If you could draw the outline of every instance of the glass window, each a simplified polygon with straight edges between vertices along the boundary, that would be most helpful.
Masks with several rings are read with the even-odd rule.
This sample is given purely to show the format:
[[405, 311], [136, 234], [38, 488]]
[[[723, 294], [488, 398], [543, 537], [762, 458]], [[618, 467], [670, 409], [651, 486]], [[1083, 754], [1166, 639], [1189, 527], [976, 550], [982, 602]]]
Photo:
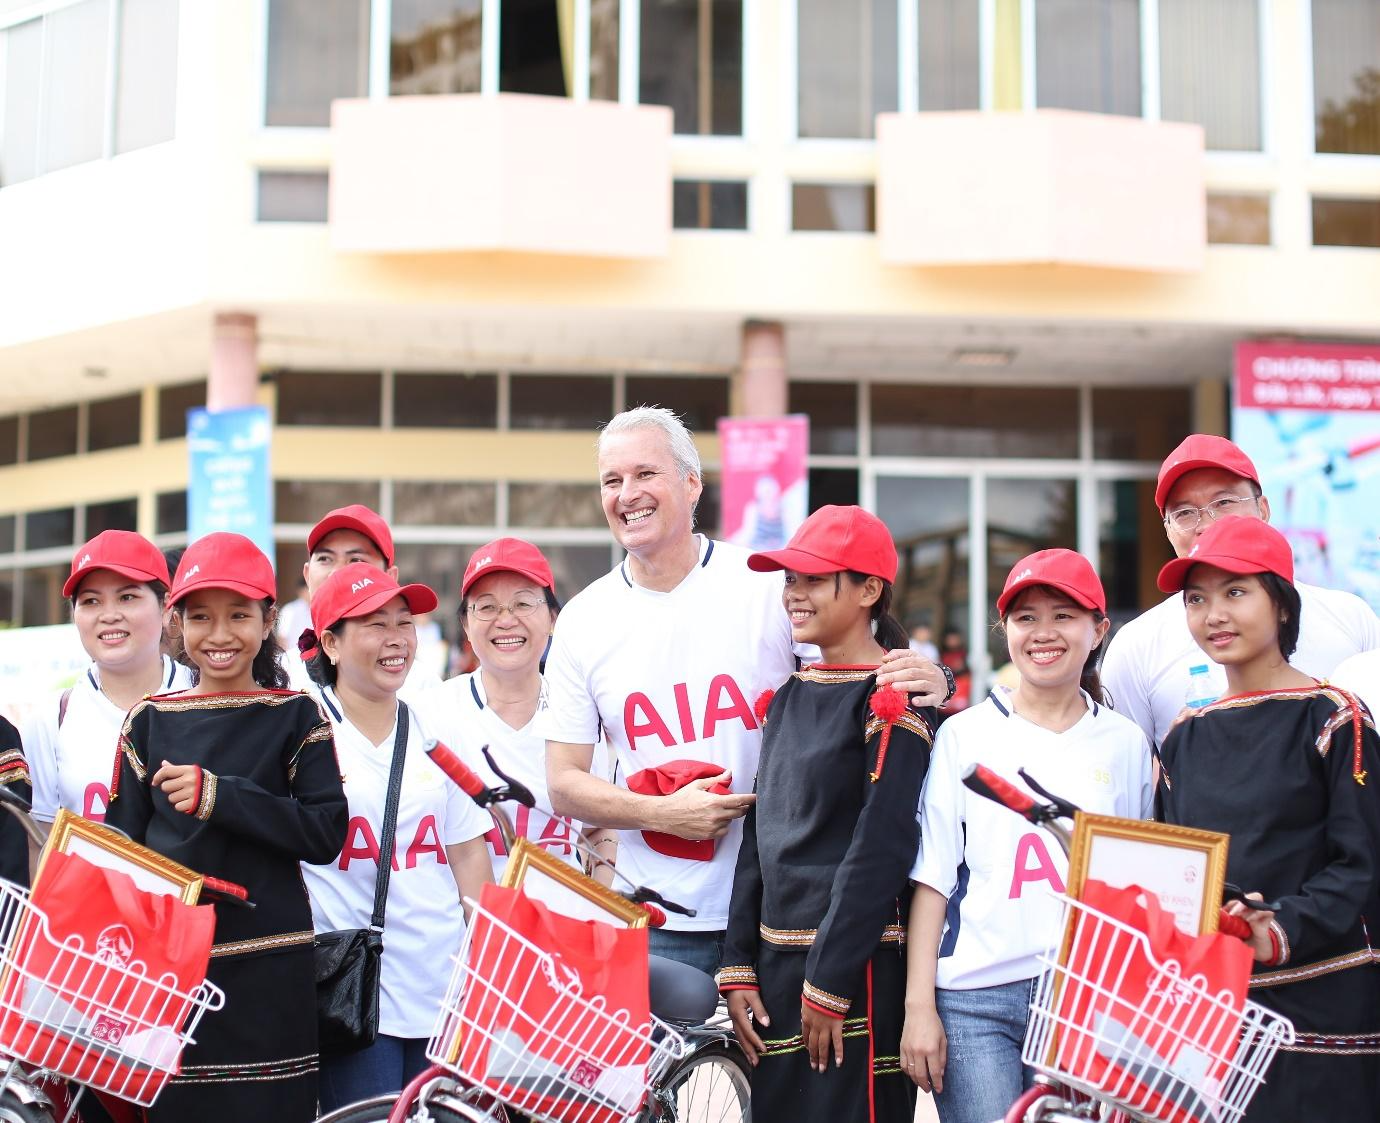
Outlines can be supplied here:
[[573, 56], [564, 48], [563, 39], [568, 42], [573, 28], [567, 27], [563, 36], [559, 10], [562, 6], [546, 0], [502, 0], [501, 13], [499, 90], [551, 96], [571, 96], [573, 80]]
[[14, 570], [0, 571], [0, 627], [17, 627], [20, 623], [16, 613], [15, 594], [15, 584], [16, 574]]
[[17, 416], [12, 415], [0, 418], [0, 465], [12, 465], [18, 462], [18, 434], [19, 420]]
[[378, 481], [354, 480], [277, 480], [274, 484], [275, 522], [315, 525], [328, 511], [354, 504], [362, 504], [378, 512], [380, 505], [380, 485]]
[[1037, 105], [1131, 116], [1141, 115], [1141, 57], [1138, 0], [1036, 0], [1035, 20]]
[[306, 371], [281, 371], [277, 377], [277, 423], [283, 425], [322, 426], [353, 426], [376, 427], [381, 424], [382, 375], [377, 373]]
[[918, 457], [993, 457], [1076, 458], [1078, 454], [1078, 393], [1075, 388], [1051, 387], [943, 386], [879, 384], [871, 386], [872, 447], [874, 454]]
[[270, 126], [329, 126], [331, 101], [337, 98], [358, 97], [367, 94], [370, 8], [369, 0], [269, 0], [265, 107], [265, 123]]
[[963, 110], [980, 108], [979, 0], [919, 0], [919, 108], [923, 111]]
[[43, 84], [41, 93], [42, 141], [41, 171], [50, 171], [100, 158], [103, 154], [106, 99], [107, 48], [109, 28], [109, 0], [88, 0], [56, 11], [45, 17]]
[[792, 229], [796, 231], [832, 231], [866, 233], [875, 232], [875, 187], [871, 184], [842, 184], [796, 183], [792, 185]]
[[1157, 464], [1192, 431], [1192, 392], [1187, 386], [1164, 387], [1095, 387], [1092, 392], [1092, 415], [1094, 456], [1099, 459], [1152, 462]]
[[672, 107], [676, 134], [740, 135], [742, 128], [742, 90], [743, 82], [742, 41], [742, 0], [640, 0], [640, 79], [639, 102]]
[[161, 387], [159, 391], [158, 420], [158, 439], [163, 440], [185, 437], [186, 432], [186, 415], [190, 409], [205, 408], [207, 400], [207, 383], [202, 381]]
[[1315, 127], [1315, 150], [1321, 153], [1380, 154], [1380, 4], [1373, 0], [1311, 0]]
[[1312, 205], [1313, 245], [1318, 246], [1330, 246], [1380, 248], [1380, 198], [1366, 198], [1350, 199], [1313, 197]]
[[134, 498], [126, 499], [86, 505], [86, 516], [85, 537], [89, 539], [107, 530], [115, 530], [138, 531], [138, 501]]
[[809, 507], [812, 512], [825, 505], [857, 505], [859, 501], [859, 485], [858, 470], [850, 468], [813, 468], [808, 470]]
[[1109, 617], [1117, 627], [1157, 604], [1164, 598], [1156, 586], [1157, 572], [1173, 555], [1154, 503], [1155, 480], [1119, 480], [1098, 482], [1099, 560], [1098, 571], [1107, 596]]
[[188, 528], [187, 501], [186, 490], [158, 494], [156, 498], [155, 532], [160, 535], [186, 532]]
[[13, 515], [0, 516], [0, 554], [10, 554], [15, 552], [17, 541], [17, 516]]
[[619, 10], [620, 0], [590, 0], [590, 98], [597, 100], [617, 100], [619, 96], [619, 57], [620, 35]]
[[602, 509], [599, 489], [596, 483], [514, 483], [509, 484], [509, 525], [519, 528], [536, 528], [603, 527], [607, 525]]
[[140, 439], [141, 409], [141, 394], [135, 393], [120, 397], [90, 402], [88, 406], [88, 427], [87, 450], [91, 452], [139, 444]]
[[563, 375], [512, 375], [510, 381], [510, 428], [517, 429], [592, 430], [612, 417], [613, 379], [605, 376]]
[[851, 383], [835, 382], [791, 381], [788, 386], [788, 413], [809, 415], [809, 451], [813, 454], [851, 455], [858, 452], [857, 386]]
[[32, 413], [28, 418], [27, 460], [31, 461], [73, 455], [77, 452], [78, 410], [76, 405]]
[[673, 184], [673, 226], [677, 229], [714, 229], [747, 230], [747, 186], [746, 182], [677, 180]]
[[897, 3], [893, 0], [798, 0], [798, 136], [808, 137], [872, 138], [876, 113], [898, 109]]
[[24, 569], [23, 574], [23, 586], [22, 625], [28, 627], [66, 623], [70, 618], [68, 603], [61, 593], [62, 588], [70, 571], [70, 565], [53, 565]]
[[257, 178], [258, 186], [256, 220], [260, 222], [326, 222], [328, 217], [329, 175], [324, 172], [275, 172], [259, 171]]
[[175, 128], [178, 58], [178, 22], [179, 0], [122, 0], [115, 151], [125, 152], [173, 139]]
[[390, 93], [394, 95], [471, 93], [480, 90], [481, 50], [481, 0], [393, 0], [391, 8], [390, 49]]
[[495, 429], [497, 425], [497, 376], [493, 374], [459, 374], [397, 373], [394, 377], [394, 426], [401, 427]]
[[1270, 197], [1266, 195], [1209, 193], [1207, 197], [1207, 237], [1210, 244], [1267, 245], [1271, 243], [1270, 229]]
[[25, 544], [26, 550], [36, 550], [75, 546], [75, 509], [71, 507], [61, 508], [30, 512], [25, 517], [26, 538]]
[[1261, 112], [1259, 14], [1258, 0], [1159, 0], [1161, 115], [1164, 120], [1192, 122], [1203, 125], [1207, 149], [1257, 151], [1261, 148]]
[[564, 603], [585, 587], [610, 571], [612, 567], [609, 547], [600, 545], [541, 545], [542, 552], [552, 567], [557, 595]]
[[[876, 484], [877, 514], [892, 532], [899, 556], [898, 576], [894, 587], [893, 614], [903, 621], [922, 619], [930, 622], [936, 635], [951, 626], [967, 631], [969, 594], [968, 561], [971, 544], [969, 512], [970, 482], [965, 478], [878, 477]], [[966, 655], [955, 670], [960, 674], [967, 661]]]
[[43, 20], [35, 19], [12, 27], [0, 35], [0, 106], [4, 107], [0, 121], [0, 187], [36, 177], [39, 172], [38, 140], [40, 99], [33, 95], [40, 87], [43, 64]]
[[494, 482], [451, 481], [439, 482], [398, 480], [393, 483], [394, 524], [402, 526], [469, 526], [492, 527], [497, 523], [497, 486]]
[[718, 419], [729, 414], [730, 379], [708, 377], [628, 376], [625, 387], [625, 398], [628, 409], [640, 405], [661, 405], [679, 414], [692, 431], [710, 433], [714, 432]]

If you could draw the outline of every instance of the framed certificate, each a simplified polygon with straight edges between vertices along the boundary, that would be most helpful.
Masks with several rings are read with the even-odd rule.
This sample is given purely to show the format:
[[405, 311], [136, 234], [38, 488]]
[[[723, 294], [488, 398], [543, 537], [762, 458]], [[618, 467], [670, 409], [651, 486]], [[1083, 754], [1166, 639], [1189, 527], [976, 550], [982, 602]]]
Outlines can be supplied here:
[[1098, 879], [1114, 889], [1135, 885], [1154, 894], [1184, 932], [1192, 936], [1216, 931], [1226, 873], [1229, 835], [1167, 824], [1077, 812], [1070, 854], [1067, 894], [1079, 899], [1085, 881]]
[[528, 897], [541, 902], [556, 913], [579, 920], [595, 920], [635, 928], [648, 926], [649, 916], [645, 909], [629, 901], [587, 876], [578, 869], [527, 840], [520, 838], [515, 843], [499, 883], [506, 888], [520, 888]]
[[41, 854], [35, 880], [42, 876], [43, 865], [49, 852], [54, 851], [77, 855], [94, 865], [119, 871], [129, 875], [138, 889], [158, 894], [171, 895], [188, 904], [196, 904], [203, 884], [202, 875], [146, 847], [134, 842], [119, 832], [91, 821], [64, 808], [58, 811], [48, 840]]

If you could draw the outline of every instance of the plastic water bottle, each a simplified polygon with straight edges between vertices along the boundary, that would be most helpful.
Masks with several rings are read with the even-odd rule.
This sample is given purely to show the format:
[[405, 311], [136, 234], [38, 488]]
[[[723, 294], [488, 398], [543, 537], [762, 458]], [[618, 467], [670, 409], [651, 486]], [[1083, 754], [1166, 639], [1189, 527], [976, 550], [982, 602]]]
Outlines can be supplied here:
[[1208, 665], [1200, 664], [1190, 667], [1188, 688], [1185, 697], [1185, 706], [1194, 709], [1201, 708], [1217, 700], [1218, 694], [1214, 688]]

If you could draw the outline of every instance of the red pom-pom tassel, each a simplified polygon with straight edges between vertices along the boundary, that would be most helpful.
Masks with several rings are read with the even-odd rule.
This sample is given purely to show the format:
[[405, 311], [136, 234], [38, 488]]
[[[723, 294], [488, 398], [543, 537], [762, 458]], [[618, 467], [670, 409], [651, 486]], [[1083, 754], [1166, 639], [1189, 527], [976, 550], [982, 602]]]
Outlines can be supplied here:
[[767, 711], [774, 697], [775, 691], [768, 688], [760, 694], [754, 705], [754, 713], [759, 726], [764, 726], [766, 717]]
[[878, 751], [876, 770], [869, 775], [872, 782], [878, 781], [882, 773], [893, 725], [904, 713], [907, 707], [907, 701], [904, 693], [890, 687], [879, 687], [871, 696], [870, 707], [874, 715], [885, 723]]

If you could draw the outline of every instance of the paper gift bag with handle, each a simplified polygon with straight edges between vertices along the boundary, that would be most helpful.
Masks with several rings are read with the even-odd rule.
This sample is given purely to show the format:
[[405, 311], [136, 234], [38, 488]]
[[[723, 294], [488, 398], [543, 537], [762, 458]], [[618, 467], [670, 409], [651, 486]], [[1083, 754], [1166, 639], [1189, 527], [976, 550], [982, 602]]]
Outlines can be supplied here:
[[[1216, 932], [1195, 937], [1183, 932], [1153, 894], [1134, 886], [1115, 890], [1099, 880], [1087, 881], [1080, 900], [1095, 913], [1072, 910], [1066, 964], [1067, 972], [1059, 978], [1058, 1017], [1061, 1026], [1053, 1060], [1058, 1069], [1131, 1104], [1148, 1117], [1170, 1123], [1212, 1123], [1218, 1113], [1218, 1096], [1236, 1051], [1252, 960], [1250, 948], [1238, 938]], [[1099, 919], [1099, 912], [1145, 934], [1145, 941]], [[1219, 997], [1223, 1002], [1206, 1003], [1204, 995]]]
[[[484, 885], [479, 908], [473, 916], [467, 975], [471, 980], [461, 1006], [462, 1034], [458, 1066], [469, 1076], [530, 1114], [566, 1123], [612, 1123], [636, 1112], [642, 1099], [649, 1048], [645, 1034], [649, 1021], [647, 932], [592, 920], [582, 921], [560, 915], [516, 889]], [[509, 928], [548, 954], [549, 960], [508, 935]]]

